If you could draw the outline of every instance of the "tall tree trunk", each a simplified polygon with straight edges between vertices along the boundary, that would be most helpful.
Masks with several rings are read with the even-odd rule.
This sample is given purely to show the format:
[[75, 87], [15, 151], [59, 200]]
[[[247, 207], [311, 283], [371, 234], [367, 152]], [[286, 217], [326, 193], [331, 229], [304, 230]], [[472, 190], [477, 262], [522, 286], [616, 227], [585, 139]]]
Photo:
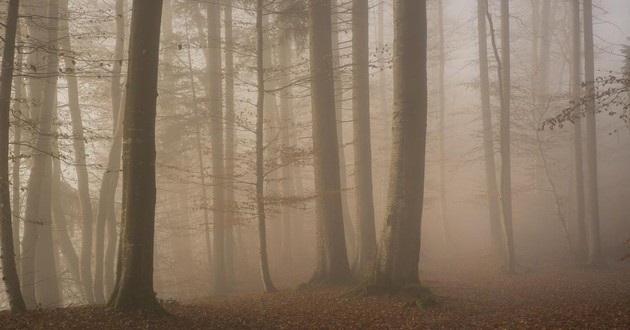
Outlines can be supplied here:
[[501, 241], [499, 199], [497, 188], [495, 157], [490, 93], [487, 45], [487, 33], [486, 24], [487, 0], [478, 0], [478, 7], [477, 11], [479, 48], [480, 82], [480, 90], [483, 131], [485, 167], [486, 177], [487, 193], [489, 212], [490, 236], [492, 248], [498, 257], [500, 255], [501, 247]]
[[316, 204], [317, 238], [317, 266], [311, 282], [326, 284], [337, 284], [352, 281], [353, 277], [349, 267], [344, 230], [339, 166], [338, 142], [337, 131], [331, 128], [336, 127], [333, 55], [331, 34], [332, 26], [331, 0], [311, 0], [309, 8], [309, 32], [312, 116]]
[[226, 123], [225, 142], [225, 175], [226, 179], [225, 184], [226, 221], [225, 236], [225, 261], [226, 275], [228, 282], [233, 281], [234, 275], [234, 232], [238, 222], [236, 211], [238, 207], [235, 198], [234, 184], [235, 168], [236, 137], [235, 132], [235, 122], [236, 118], [234, 100], [234, 40], [233, 35], [232, 0], [225, 0], [224, 10], [225, 56], [225, 119]]
[[507, 0], [501, 0], [501, 37], [502, 55], [500, 55], [496, 43], [493, 21], [490, 12], [486, 12], [491, 32], [491, 39], [495, 58], [497, 62], [497, 71], [500, 101], [501, 106], [500, 133], [501, 167], [501, 175], [500, 194], [502, 217], [501, 227], [502, 231], [504, 262], [507, 273], [515, 273], [514, 247], [512, 225], [511, 179], [510, 158], [510, 90], [511, 86], [510, 79], [510, 56], [509, 33], [509, 4]]
[[[21, 243], [20, 276], [23, 297], [28, 308], [34, 308], [37, 303], [35, 295], [35, 247], [37, 243], [39, 230], [38, 211], [39, 200], [42, 193], [42, 183], [46, 174], [46, 156], [40, 148], [30, 150], [31, 162], [31, 173], [28, 180], [24, 219], [24, 231]], [[40, 128], [45, 128], [41, 119], [44, 90], [46, 81], [47, 63], [45, 57], [45, 51], [32, 49], [27, 59], [27, 66], [29, 70], [29, 101], [30, 105], [28, 117]], [[26, 10], [25, 14], [33, 17], [28, 23], [28, 33], [31, 39], [38, 43], [45, 44], [49, 34], [46, 29], [47, 5], [43, 0], [38, 0], [31, 3], [31, 6], [23, 6]], [[45, 146], [47, 141], [33, 133], [32, 137], [36, 143]], [[50, 172], [47, 177], [50, 178]]]
[[[13, 159], [12, 174], [12, 224], [14, 252], [15, 260], [20, 260], [21, 253], [20, 248], [20, 235], [21, 209], [21, 191], [22, 185], [20, 172], [22, 161], [22, 150], [21, 146], [22, 142], [22, 118], [26, 112], [27, 106], [23, 107], [24, 99], [24, 79], [21, 77], [14, 77], [15, 100], [14, 107], [17, 116], [14, 116], [14, 123], [13, 154], [15, 158]], [[18, 49], [17, 54], [14, 55], [16, 58], [15, 62], [17, 67], [22, 67], [23, 63], [23, 57], [22, 52]], [[17, 45], [21, 44], [20, 29], [19, 24], [16, 24], [17, 35], [16, 40]], [[16, 262], [17, 273], [20, 274], [19, 263]], [[7, 21], [7, 25], [11, 22]]]
[[17, 271], [15, 257], [10, 192], [9, 169], [9, 136], [10, 118], [11, 88], [13, 81], [15, 51], [19, 5], [19, 0], [10, 0], [7, 6], [7, 15], [2, 62], [2, 67], [0, 73], [0, 214], [1, 218], [0, 229], [0, 236], [1, 244], [0, 248], [2, 272], [2, 277], [7, 294], [9, 305], [12, 311], [21, 312], [26, 311], [26, 306], [20, 288], [20, 284]]
[[212, 154], [212, 204], [213, 226], [213, 268], [214, 273], [213, 280], [213, 288], [215, 293], [225, 293], [228, 289], [225, 265], [225, 217], [224, 164], [223, 121], [222, 98], [221, 21], [220, 14], [220, 3], [208, 3], [207, 8], [208, 46], [208, 61], [207, 65], [208, 75], [208, 96], [210, 119], [210, 139]]
[[599, 217], [598, 179], [597, 160], [597, 148], [595, 106], [595, 85], [593, 27], [593, 20], [592, 11], [593, 7], [592, 0], [584, 0], [583, 5], [583, 9], [585, 68], [586, 94], [586, 116], [585, 120], [586, 126], [586, 190], [588, 193], [587, 200], [589, 213], [588, 217], [589, 231], [589, 243], [588, 264], [591, 266], [598, 266], [604, 263], [601, 248]]
[[257, 0], [256, 22], [257, 38], [257, 49], [256, 53], [257, 65], [257, 105], [256, 138], [256, 191], [257, 213], [260, 256], [261, 275], [265, 292], [273, 292], [277, 291], [271, 279], [268, 260], [267, 249], [266, 226], [264, 182], [264, 132], [263, 128], [265, 88], [264, 73], [263, 14], [263, 0]]
[[[291, 133], [293, 123], [292, 119], [293, 106], [291, 82], [292, 53], [292, 37], [289, 27], [282, 26], [279, 38], [279, 49], [278, 53], [279, 65], [281, 71], [280, 82], [281, 87], [280, 98], [280, 138], [281, 150], [282, 164], [282, 188], [284, 197], [289, 199], [295, 196], [294, 179], [293, 177], [294, 173], [293, 165], [288, 165], [292, 160], [292, 155], [287, 154], [287, 150], [292, 150]], [[293, 261], [293, 253], [295, 237], [293, 237], [294, 231], [295, 211], [291, 205], [285, 202], [282, 206], [282, 252], [283, 261], [288, 263]]]
[[[581, 263], [586, 262], [587, 258], [587, 244], [586, 239], [584, 183], [583, 157], [582, 138], [582, 121], [579, 117], [575, 119], [573, 148], [574, 162], [574, 181], [576, 229], [576, 247], [577, 261]], [[581, 96], [581, 51], [580, 28], [580, 15], [579, 0], [570, 0], [571, 50], [571, 98], [574, 104], [579, 104]]]
[[357, 218], [357, 242], [355, 270], [361, 274], [366, 273], [373, 264], [376, 253], [376, 235], [374, 213], [373, 188], [372, 181], [372, 168], [370, 114], [369, 53], [369, 11], [368, 2], [363, 0], [352, 0], [352, 10], [353, 56], [352, 60], [353, 64], [353, 107], [354, 163]]
[[338, 0], [334, 0], [332, 4], [333, 8], [332, 21], [332, 40], [334, 76], [335, 98], [336, 122], [337, 136], [339, 147], [339, 167], [340, 171], [341, 197], [345, 237], [348, 248], [348, 256], [349, 260], [353, 260], [356, 256], [356, 233], [351, 218], [346, 190], [347, 188], [347, 175], [343, 126], [343, 95], [344, 89], [342, 77], [340, 70], [340, 45], [339, 40], [341, 20], [338, 12], [342, 10]]
[[[115, 195], [118, 182], [121, 164], [122, 144], [122, 122], [121, 109], [125, 102], [121, 88], [122, 67], [124, 54], [125, 26], [124, 9], [124, 0], [116, 0], [115, 6], [116, 14], [116, 40], [114, 54], [114, 62], [112, 72], [111, 88], [112, 98], [111, 102], [113, 119], [112, 126], [113, 133], [112, 142], [108, 155], [108, 163], [101, 182], [96, 220], [95, 251], [95, 263], [93, 289], [96, 304], [104, 304], [113, 290], [114, 278], [113, 274], [114, 268], [114, 256], [117, 243], [115, 204]], [[107, 235], [107, 245], [104, 244]]]
[[427, 29], [426, 0], [394, 0], [394, 44], [393, 53], [394, 89], [394, 108], [392, 127], [392, 145], [390, 178], [386, 217], [376, 261], [370, 283], [390, 289], [397, 290], [405, 286], [419, 284], [418, 265], [420, 250], [422, 209], [423, 205], [426, 140], [427, 108]]
[[113, 308], [127, 310], [144, 310], [161, 312], [162, 308], [157, 301], [153, 286], [153, 261], [156, 190], [155, 181], [155, 127], [158, 69], [162, 0], [134, 0], [132, 11], [127, 92], [124, 115], [123, 152], [123, 211], [120, 246], [116, 284], [108, 305]]
[[447, 210], [446, 156], [445, 141], [445, 110], [446, 106], [445, 91], [445, 64], [446, 60], [445, 55], [444, 25], [443, 18], [443, 0], [437, 0], [438, 14], [438, 50], [439, 56], [438, 81], [439, 89], [438, 93], [439, 105], [439, 126], [440, 172], [440, 197], [441, 219], [442, 231], [444, 239], [447, 244], [451, 243]]
[[[69, 56], [64, 56], [64, 64], [69, 73], [66, 77], [68, 86], [68, 100], [72, 123], [73, 137], [73, 145], [75, 152], [75, 165], [77, 176], [82, 225], [81, 255], [80, 262], [81, 281], [88, 304], [94, 304], [94, 298], [92, 284], [92, 273], [91, 269], [92, 261], [92, 224], [93, 218], [86, 158], [84, 132], [81, 112], [79, 100], [79, 91], [77, 79], [75, 73], [73, 59]], [[59, 22], [64, 35], [60, 39], [61, 43], [61, 47], [67, 55], [72, 54], [72, 50], [69, 31], [68, 21], [69, 17], [68, 0], [60, 0], [62, 18]]]

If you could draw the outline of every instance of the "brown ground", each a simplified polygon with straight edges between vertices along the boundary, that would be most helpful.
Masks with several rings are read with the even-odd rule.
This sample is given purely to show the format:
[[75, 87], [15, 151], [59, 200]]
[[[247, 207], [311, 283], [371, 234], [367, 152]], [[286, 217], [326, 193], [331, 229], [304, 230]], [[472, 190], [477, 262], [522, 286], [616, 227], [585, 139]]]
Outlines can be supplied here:
[[140, 314], [124, 314], [98, 307], [83, 307], [35, 311], [22, 315], [13, 315], [7, 312], [0, 313], [0, 327], [9, 329], [24, 328], [47, 329], [285, 329], [301, 329], [436, 328], [524, 328], [531, 329], [554, 328], [609, 328], [630, 329], [630, 264], [612, 261], [606, 269], [583, 269], [572, 266], [564, 267], [539, 266], [521, 270], [518, 275], [510, 276], [500, 273], [488, 263], [464, 265], [459, 261], [446, 266], [431, 266], [431, 261], [426, 261], [422, 275], [424, 282], [439, 297], [440, 307], [428, 310], [405, 307], [406, 298], [384, 296], [364, 298], [345, 299], [339, 296], [347, 289], [318, 289], [304, 292], [288, 291], [270, 295], [248, 294], [226, 297], [216, 297], [191, 305], [165, 304], [171, 316], [153, 317]]

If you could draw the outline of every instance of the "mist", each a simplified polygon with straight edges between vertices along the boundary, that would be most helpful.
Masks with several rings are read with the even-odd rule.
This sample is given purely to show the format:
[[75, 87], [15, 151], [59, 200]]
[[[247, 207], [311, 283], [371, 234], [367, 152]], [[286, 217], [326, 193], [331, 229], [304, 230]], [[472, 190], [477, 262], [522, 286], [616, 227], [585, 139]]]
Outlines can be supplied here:
[[[630, 97], [630, 4], [623, 0], [519, 1], [497, 0], [225, 0], [217, 1], [165, 0], [6, 0], [0, 12], [3, 51], [0, 81], [0, 191], [3, 290], [0, 294], [0, 318], [11, 328], [31, 328], [34, 323], [61, 329], [70, 315], [83, 319], [70, 327], [153, 328], [400, 328], [625, 327], [629, 324], [630, 224]], [[139, 318], [107, 313], [111, 310], [148, 312]]]

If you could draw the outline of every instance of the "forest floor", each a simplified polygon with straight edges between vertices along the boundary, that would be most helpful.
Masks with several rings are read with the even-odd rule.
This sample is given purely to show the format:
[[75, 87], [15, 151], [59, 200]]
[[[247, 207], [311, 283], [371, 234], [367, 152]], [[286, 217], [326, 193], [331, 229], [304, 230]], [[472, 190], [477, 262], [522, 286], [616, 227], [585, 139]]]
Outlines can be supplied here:
[[358, 329], [383, 328], [393, 329], [444, 328], [523, 328], [532, 329], [555, 328], [615, 328], [630, 329], [630, 263], [612, 262], [604, 269], [588, 269], [571, 266], [564, 267], [545, 265], [521, 269], [517, 275], [502, 274], [489, 262], [475, 262], [468, 260], [454, 260], [433, 267], [430, 261], [425, 262], [421, 274], [424, 283], [437, 295], [440, 306], [427, 310], [405, 307], [408, 298], [384, 296], [361, 298], [343, 298], [342, 294], [349, 288], [315, 289], [304, 291], [286, 290], [273, 294], [241, 294], [211, 298], [193, 303], [181, 304], [170, 300], [164, 304], [170, 315], [157, 317], [140, 314], [126, 314], [99, 307], [76, 307], [48, 310], [37, 310], [22, 315], [0, 312], [0, 328], [7, 329], [268, 329]]

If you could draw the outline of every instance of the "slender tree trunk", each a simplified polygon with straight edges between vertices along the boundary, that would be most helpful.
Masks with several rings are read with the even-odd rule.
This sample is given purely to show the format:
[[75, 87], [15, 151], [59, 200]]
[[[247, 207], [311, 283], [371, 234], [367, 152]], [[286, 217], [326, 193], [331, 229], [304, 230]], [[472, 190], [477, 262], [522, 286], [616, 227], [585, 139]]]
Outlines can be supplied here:
[[427, 21], [425, 0], [394, 0], [394, 37], [393, 60], [394, 82], [394, 108], [392, 128], [392, 144], [390, 180], [387, 207], [387, 213], [376, 261], [370, 283], [378, 286], [382, 286], [395, 291], [409, 285], [419, 285], [418, 266], [420, 251], [422, 209], [423, 205], [426, 139], [427, 107]]
[[589, 231], [589, 243], [588, 264], [591, 266], [600, 266], [604, 261], [601, 250], [600, 228], [599, 221], [598, 173], [597, 166], [597, 146], [595, 108], [595, 84], [593, 28], [593, 20], [592, 11], [593, 7], [592, 0], [583, 0], [583, 8], [585, 68], [586, 92], [586, 116], [585, 120], [586, 126], [586, 185], [585, 189], [588, 193], [587, 199], [589, 213], [588, 217]]
[[[125, 24], [124, 13], [124, 0], [116, 0], [115, 6], [116, 14], [116, 38], [111, 85], [112, 100], [113, 135], [108, 157], [108, 163], [101, 182], [96, 220], [95, 251], [95, 264], [93, 290], [96, 304], [104, 304], [113, 290], [114, 278], [113, 274], [114, 268], [114, 258], [117, 242], [115, 205], [115, 195], [121, 168], [122, 142], [122, 122], [121, 109], [125, 102], [121, 88], [122, 67], [124, 54]], [[104, 244], [107, 235], [107, 245]]]
[[[68, 100], [72, 123], [73, 137], [73, 145], [75, 152], [76, 170], [78, 182], [78, 187], [82, 224], [81, 256], [80, 263], [81, 281], [88, 304], [94, 304], [94, 298], [92, 284], [92, 273], [91, 269], [92, 259], [92, 223], [93, 219], [89, 185], [89, 180], [87, 167], [84, 132], [81, 111], [79, 103], [79, 92], [77, 78], [75, 74], [73, 59], [69, 56], [64, 56], [64, 64], [67, 70], [71, 70], [66, 77], [68, 88]], [[60, 39], [61, 43], [61, 47], [67, 55], [72, 54], [72, 50], [69, 32], [68, 21], [69, 17], [68, 6], [68, 0], [61, 0], [62, 19], [60, 21], [60, 27], [64, 35]]]
[[5, 30], [4, 45], [2, 61], [2, 67], [0, 73], [0, 214], [1, 218], [0, 229], [0, 236], [1, 244], [0, 248], [2, 272], [2, 277], [7, 294], [9, 305], [12, 311], [21, 312], [26, 311], [26, 306], [20, 288], [20, 284], [17, 271], [14, 248], [14, 240], [11, 207], [9, 172], [9, 134], [10, 118], [11, 88], [13, 81], [15, 51], [19, 5], [19, 0], [10, 0], [7, 6], [7, 18]]
[[376, 254], [376, 234], [374, 214], [373, 188], [372, 181], [372, 168], [370, 114], [369, 55], [369, 9], [367, 1], [359, 0], [353, 0], [352, 4], [353, 62], [353, 94], [354, 152], [354, 169], [357, 215], [357, 243], [355, 269], [360, 275], [368, 272], [374, 261]]
[[213, 287], [215, 293], [223, 293], [228, 291], [225, 262], [225, 219], [224, 160], [222, 93], [221, 27], [220, 3], [208, 3], [207, 8], [208, 46], [208, 96], [210, 119], [210, 140], [212, 152], [212, 204], [213, 226], [213, 264], [214, 268]]
[[[579, 117], [575, 119], [573, 148], [574, 162], [574, 181], [576, 230], [576, 247], [577, 261], [581, 263], [586, 262], [587, 258], [586, 226], [585, 223], [585, 205], [583, 158], [582, 139], [582, 121]], [[571, 40], [571, 98], [575, 105], [580, 102], [581, 94], [581, 51], [580, 28], [580, 15], [579, 0], [571, 0], [570, 4]]]
[[480, 81], [480, 87], [481, 107], [483, 128], [484, 150], [487, 192], [489, 212], [490, 236], [492, 247], [497, 256], [500, 256], [501, 246], [499, 199], [497, 188], [495, 157], [492, 118], [490, 98], [490, 91], [487, 46], [487, 37], [486, 20], [487, 4], [486, 0], [478, 0], [478, 27], [479, 49]]
[[[202, 207], [203, 215], [204, 236], [205, 240], [208, 266], [210, 268], [212, 264], [212, 247], [210, 238], [209, 219], [209, 208], [207, 204], [208, 196], [206, 182], [206, 173], [201, 142], [201, 124], [204, 119], [199, 115], [197, 92], [191, 53], [190, 51], [190, 47], [188, 47], [187, 52], [188, 67], [191, 86], [190, 85], [193, 99], [193, 112], [195, 119], [195, 129], [196, 149], [196, 153], [199, 170], [200, 181], [201, 185], [201, 191], [203, 203]], [[188, 25], [186, 25], [186, 36], [187, 44], [190, 45], [190, 41], [188, 31]]]
[[311, 79], [311, 92], [315, 182], [317, 234], [317, 266], [311, 282], [326, 284], [337, 284], [351, 282], [353, 277], [349, 267], [344, 230], [339, 166], [338, 142], [337, 131], [331, 128], [336, 127], [335, 96], [332, 39], [331, 40], [332, 20], [331, 0], [311, 0], [309, 10], [310, 69]]
[[108, 304], [111, 307], [124, 310], [145, 310], [161, 313], [162, 309], [157, 301], [153, 286], [153, 261], [156, 190], [155, 181], [155, 127], [160, 31], [162, 8], [162, 0], [134, 0], [133, 4], [131, 25], [127, 95], [124, 114], [123, 153], [123, 204], [121, 238], [116, 285]]
[[[15, 260], [19, 260], [21, 255], [20, 246], [20, 235], [21, 209], [21, 191], [22, 185], [20, 172], [22, 161], [22, 150], [21, 146], [22, 142], [22, 117], [26, 111], [27, 107], [23, 107], [24, 99], [24, 79], [21, 77], [14, 77], [15, 100], [14, 107], [15, 111], [14, 122], [13, 154], [14, 156], [12, 170], [12, 218], [13, 240]], [[18, 47], [15, 62], [18, 67], [23, 66], [23, 55]], [[20, 30], [20, 25], [16, 24], [17, 35], [16, 40], [17, 45], [21, 45]], [[17, 274], [20, 274], [19, 263], [16, 261]], [[7, 25], [11, 22], [7, 21]]]
[[443, 0], [437, 0], [438, 14], [438, 42], [439, 64], [438, 82], [439, 88], [438, 96], [439, 102], [439, 138], [440, 160], [440, 196], [441, 218], [442, 231], [444, 239], [447, 244], [451, 244], [451, 238], [448, 219], [447, 208], [446, 158], [445, 137], [445, 110], [446, 106], [445, 91], [445, 64], [446, 60], [445, 49], [443, 13]]
[[344, 88], [341, 73], [339, 69], [340, 63], [340, 49], [339, 38], [341, 21], [339, 15], [336, 11], [341, 11], [338, 0], [333, 0], [332, 27], [332, 40], [334, 76], [335, 98], [336, 122], [337, 136], [339, 147], [339, 167], [340, 171], [341, 197], [345, 237], [348, 248], [348, 256], [349, 260], [353, 260], [356, 256], [356, 249], [357, 245], [356, 238], [356, 232], [353, 226], [347, 199], [347, 176], [344, 138], [343, 127], [343, 96]]
[[226, 219], [225, 238], [225, 258], [226, 276], [229, 282], [233, 281], [234, 275], [234, 231], [238, 223], [237, 215], [236, 211], [238, 208], [235, 198], [234, 186], [236, 141], [235, 128], [234, 81], [234, 40], [233, 35], [232, 0], [225, 0], [224, 10], [225, 46], [225, 105], [226, 109], [225, 118], [226, 123], [225, 144], [225, 175], [226, 179], [225, 184]]
[[267, 250], [265, 205], [264, 186], [264, 143], [263, 128], [265, 88], [264, 73], [263, 16], [263, 0], [257, 0], [256, 22], [257, 36], [257, 49], [256, 53], [257, 63], [257, 110], [256, 133], [256, 194], [257, 208], [258, 230], [260, 251], [260, 262], [262, 279], [265, 292], [273, 292], [277, 291], [271, 279], [269, 268]]
[[[287, 155], [287, 150], [291, 150], [292, 145], [291, 138], [293, 104], [291, 83], [292, 51], [291, 43], [292, 37], [288, 27], [280, 27], [282, 32], [280, 36], [278, 58], [281, 72], [280, 81], [282, 88], [280, 95], [280, 107], [281, 127], [280, 139], [281, 149], [286, 150], [281, 152], [282, 162], [282, 188], [284, 197], [289, 199], [295, 196], [294, 180], [293, 176], [294, 172], [293, 165], [288, 165], [292, 160], [292, 155]], [[294, 237], [293, 238], [294, 228], [293, 223], [296, 219], [294, 209], [290, 204], [285, 202], [282, 206], [282, 243], [283, 261], [289, 263], [293, 261]]]
[[509, 35], [509, 5], [507, 0], [501, 0], [501, 37], [502, 55], [500, 55], [496, 43], [493, 21], [490, 12], [486, 12], [491, 32], [491, 39], [495, 57], [497, 64], [497, 71], [499, 90], [501, 109], [500, 133], [501, 167], [501, 174], [500, 195], [502, 215], [503, 216], [501, 224], [503, 244], [504, 261], [505, 267], [508, 273], [515, 273], [514, 247], [512, 225], [511, 181], [510, 158], [510, 90], [511, 86], [510, 79], [510, 58]]

